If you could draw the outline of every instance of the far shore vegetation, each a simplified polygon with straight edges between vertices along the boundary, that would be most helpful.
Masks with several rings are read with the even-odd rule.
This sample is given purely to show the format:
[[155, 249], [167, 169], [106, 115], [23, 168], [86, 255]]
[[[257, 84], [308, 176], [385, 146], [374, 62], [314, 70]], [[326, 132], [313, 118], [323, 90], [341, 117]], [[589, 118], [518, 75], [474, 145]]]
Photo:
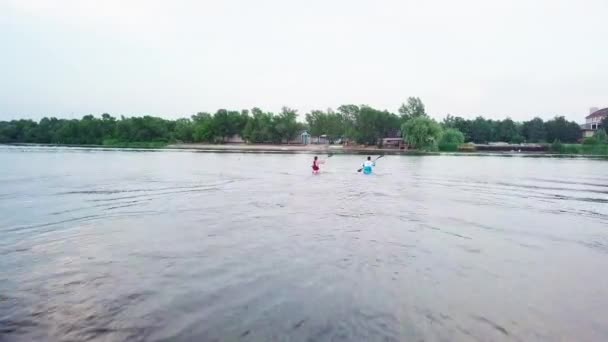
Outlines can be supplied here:
[[[522, 122], [516, 122], [511, 119], [493, 120], [479, 116], [472, 120], [448, 114], [440, 123], [427, 115], [424, 104], [419, 98], [409, 98], [395, 113], [362, 105], [343, 105], [334, 110], [314, 110], [304, 115], [306, 122], [298, 122], [296, 110], [285, 107], [278, 113], [266, 112], [258, 108], [237, 111], [221, 109], [212, 114], [202, 112], [187, 118], [171, 120], [150, 116], [117, 118], [105, 113], [99, 117], [88, 115], [80, 119], [60, 119], [48, 116], [38, 121], [25, 119], [0, 122], [0, 143], [27, 143], [73, 145], [93, 145], [113, 147], [158, 148], [174, 143], [223, 143], [236, 136], [251, 144], [266, 143], [274, 144], [297, 143], [301, 132], [305, 130], [313, 136], [322, 136], [331, 143], [350, 141], [355, 144], [373, 146], [381, 144], [382, 138], [402, 137], [411, 148], [422, 151], [469, 151], [474, 144], [485, 144], [495, 142], [504, 142], [514, 144], [529, 143], [544, 144], [552, 153], [608, 155], [608, 139], [605, 130], [598, 130], [595, 136], [582, 140], [580, 127], [576, 122], [568, 121], [561, 115], [545, 122], [538, 117]], [[602, 127], [608, 127], [608, 120], [604, 120]]]

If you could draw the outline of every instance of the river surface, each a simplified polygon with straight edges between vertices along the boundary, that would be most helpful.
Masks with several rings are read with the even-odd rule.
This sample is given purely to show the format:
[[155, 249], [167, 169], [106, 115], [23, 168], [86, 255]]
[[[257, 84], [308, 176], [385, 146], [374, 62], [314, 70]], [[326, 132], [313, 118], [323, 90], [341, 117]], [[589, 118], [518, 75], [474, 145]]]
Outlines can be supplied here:
[[608, 162], [599, 160], [509, 157], [447, 156], [414, 157], [386, 156], [378, 161], [374, 176], [356, 173], [363, 156], [336, 155], [328, 158], [321, 175], [311, 175], [311, 154], [198, 153], [191, 151], [134, 151], [0, 146], [0, 341], [608, 341]]

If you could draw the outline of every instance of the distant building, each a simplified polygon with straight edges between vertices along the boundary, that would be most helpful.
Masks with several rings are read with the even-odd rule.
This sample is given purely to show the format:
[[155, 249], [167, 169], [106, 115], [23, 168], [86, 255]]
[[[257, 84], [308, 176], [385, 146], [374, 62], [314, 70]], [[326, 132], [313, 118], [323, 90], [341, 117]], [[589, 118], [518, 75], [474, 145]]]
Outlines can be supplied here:
[[598, 110], [597, 108], [591, 108], [590, 113], [586, 118], [585, 124], [581, 125], [581, 129], [583, 133], [583, 138], [592, 137], [598, 129], [602, 128], [601, 123], [604, 118], [608, 117], [608, 108]]
[[304, 145], [306, 145], [310, 144], [311, 140], [311, 136], [305, 129], [300, 135], [300, 143]]
[[228, 137], [223, 141], [224, 143], [237, 144], [244, 144], [245, 142], [245, 141], [240, 135], [236, 134], [235, 135]]
[[405, 149], [406, 144], [399, 129], [393, 129], [386, 131], [384, 137], [378, 140], [378, 144], [384, 148], [392, 148]]
[[311, 142], [314, 144], [330, 144], [330, 141], [327, 135], [319, 135], [321, 136], [311, 137]]
[[405, 143], [403, 139], [401, 138], [383, 138], [381, 141], [381, 146], [384, 148], [388, 148], [405, 149]]

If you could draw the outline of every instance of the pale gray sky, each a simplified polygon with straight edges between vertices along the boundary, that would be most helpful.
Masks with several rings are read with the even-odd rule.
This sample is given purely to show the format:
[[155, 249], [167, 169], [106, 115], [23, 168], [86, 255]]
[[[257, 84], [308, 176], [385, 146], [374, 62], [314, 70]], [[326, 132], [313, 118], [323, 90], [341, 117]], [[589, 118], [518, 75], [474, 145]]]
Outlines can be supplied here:
[[608, 0], [319, 0], [300, 1], [280, 0], [181, 0], [165, 1], [143, 0], [0, 0], [0, 120], [23, 117], [38, 118], [48, 115], [67, 117], [104, 113], [135, 115], [149, 114], [172, 118], [187, 116], [199, 111], [214, 111], [219, 108], [239, 109], [257, 106], [276, 112], [285, 104], [298, 109], [301, 114], [312, 109], [324, 109], [350, 103], [363, 104], [394, 111], [409, 96], [420, 96], [431, 115], [439, 119], [448, 113], [468, 117], [482, 115], [492, 118], [510, 117], [520, 121], [536, 115], [546, 118], [559, 114], [581, 122], [591, 106], [608, 106]]

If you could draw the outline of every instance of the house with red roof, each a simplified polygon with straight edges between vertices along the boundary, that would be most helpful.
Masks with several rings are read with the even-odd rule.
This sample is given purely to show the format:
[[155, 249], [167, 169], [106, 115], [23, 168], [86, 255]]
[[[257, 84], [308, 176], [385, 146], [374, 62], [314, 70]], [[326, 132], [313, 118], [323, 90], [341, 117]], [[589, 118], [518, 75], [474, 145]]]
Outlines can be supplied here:
[[585, 124], [581, 125], [581, 129], [583, 132], [583, 138], [592, 137], [598, 129], [607, 127], [602, 127], [601, 123], [604, 118], [608, 117], [608, 108], [600, 109], [592, 108], [589, 115], [586, 118]]

